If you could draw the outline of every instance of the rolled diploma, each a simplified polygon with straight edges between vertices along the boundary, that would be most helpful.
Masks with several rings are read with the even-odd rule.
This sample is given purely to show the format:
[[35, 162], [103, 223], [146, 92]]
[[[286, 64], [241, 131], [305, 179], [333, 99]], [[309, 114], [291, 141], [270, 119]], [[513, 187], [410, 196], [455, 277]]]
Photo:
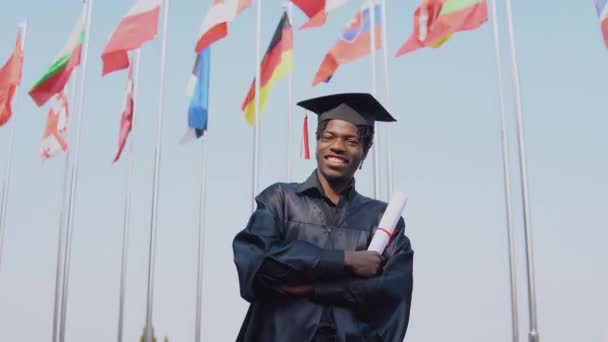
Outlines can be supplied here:
[[377, 252], [382, 255], [393, 234], [395, 228], [400, 218], [407, 201], [407, 197], [404, 193], [398, 192], [394, 192], [392, 195], [387, 207], [380, 221], [378, 228], [375, 233], [369, 246], [368, 250]]

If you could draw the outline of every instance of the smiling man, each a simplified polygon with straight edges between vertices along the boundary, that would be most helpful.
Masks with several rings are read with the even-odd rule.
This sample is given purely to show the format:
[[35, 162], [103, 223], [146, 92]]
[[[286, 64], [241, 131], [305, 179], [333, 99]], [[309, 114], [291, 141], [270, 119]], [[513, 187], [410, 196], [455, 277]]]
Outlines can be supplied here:
[[249, 302], [250, 306], [237, 339], [243, 342], [327, 342], [392, 342], [403, 341], [408, 326], [413, 282], [412, 277], [413, 253], [409, 240], [404, 233], [404, 222], [401, 218], [393, 236], [383, 255], [366, 250], [386, 208], [386, 203], [365, 197], [356, 192], [354, 175], [362, 165], [372, 144], [375, 121], [396, 121], [370, 93], [347, 93], [320, 97], [301, 102], [297, 104], [319, 115], [316, 137], [317, 143], [316, 153], [317, 167], [304, 183], [277, 183], [265, 189], [256, 199], [257, 207], [244, 230], [237, 234], [233, 242], [234, 259], [239, 277], [241, 296]]

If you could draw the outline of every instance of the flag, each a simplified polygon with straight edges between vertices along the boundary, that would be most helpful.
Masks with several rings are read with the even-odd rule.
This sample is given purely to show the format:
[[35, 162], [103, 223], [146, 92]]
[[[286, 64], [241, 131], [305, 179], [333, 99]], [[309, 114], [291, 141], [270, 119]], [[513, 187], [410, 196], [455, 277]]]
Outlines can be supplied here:
[[85, 32], [86, 10], [87, 6], [85, 2], [80, 16], [69, 37], [64, 47], [54, 60], [54, 61], [42, 77], [34, 83], [29, 92], [29, 94], [38, 107], [42, 106], [55, 95], [61, 92], [69, 80], [73, 70], [80, 65], [82, 48]]
[[21, 44], [21, 32], [19, 32], [17, 36], [16, 46], [12, 54], [4, 65], [0, 69], [0, 126], [4, 125], [12, 117], [12, 107], [11, 105], [13, 97], [17, 87], [21, 83], [21, 78], [23, 59], [23, 52]]
[[228, 23], [230, 22], [244, 10], [251, 5], [251, 0], [213, 0], [213, 3], [202, 23], [199, 32], [195, 50], [197, 53], [208, 47], [213, 43], [227, 36], [228, 32]]
[[[340, 65], [352, 62], [368, 55], [371, 51], [371, 19], [369, 2], [366, 2], [342, 31], [337, 42], [331, 47], [321, 63], [313, 81], [313, 86], [323, 82], [328, 82]], [[374, 1], [375, 27], [375, 35], [376, 49], [382, 48], [381, 21], [381, 8], [377, 1]]]
[[124, 108], [121, 116], [119, 138], [118, 146], [118, 150], [114, 158], [113, 163], [117, 162], [120, 157], [126, 143], [128, 136], [132, 129], [133, 122], [134, 108], [134, 92], [133, 69], [132, 64], [129, 68], [129, 72], [126, 92]]
[[307, 0], [292, 0], [293, 3], [305, 13], [309, 20], [300, 27], [300, 30], [309, 28], [318, 27], [324, 25], [330, 12], [346, 4], [349, 0], [319, 0], [315, 1]]
[[61, 151], [66, 151], [68, 147], [68, 122], [69, 112], [67, 99], [63, 91], [62, 91], [55, 95], [55, 102], [49, 111], [41, 143], [41, 155], [44, 159], [48, 159], [54, 156]]
[[308, 125], [308, 117], [305, 113], [303, 127], [303, 139], [304, 159], [309, 160], [310, 158], [309, 136]]
[[127, 14], [122, 19], [103, 51], [101, 56], [103, 63], [102, 76], [112, 72], [128, 68], [129, 66], [129, 59], [128, 52], [141, 47], [146, 42], [154, 39], [157, 35], [160, 10], [160, 0], [136, 0], [135, 4], [131, 7]]
[[208, 115], [209, 83], [210, 77], [210, 48], [206, 48], [199, 53], [197, 55], [187, 89], [187, 94], [190, 98], [190, 102], [188, 110], [188, 129], [185, 137], [183, 138], [182, 143], [188, 142], [201, 137], [207, 129]]
[[477, 29], [488, 20], [488, 15], [487, 0], [423, 0], [414, 13], [414, 32], [398, 51], [396, 57], [424, 47], [440, 47], [454, 33], [464, 31]]
[[[263, 58], [261, 65], [260, 96], [260, 116], [262, 112], [269, 93], [270, 89], [276, 81], [291, 70], [293, 58], [293, 35], [292, 28], [287, 13], [284, 13], [274, 33], [273, 37]], [[244, 112], [244, 117], [249, 124], [253, 126], [255, 115], [255, 78], [241, 107]]]
[[603, 35], [604, 41], [607, 48], [608, 46], [608, 0], [594, 0], [594, 2], [597, 14], [600, 19], [601, 30]]

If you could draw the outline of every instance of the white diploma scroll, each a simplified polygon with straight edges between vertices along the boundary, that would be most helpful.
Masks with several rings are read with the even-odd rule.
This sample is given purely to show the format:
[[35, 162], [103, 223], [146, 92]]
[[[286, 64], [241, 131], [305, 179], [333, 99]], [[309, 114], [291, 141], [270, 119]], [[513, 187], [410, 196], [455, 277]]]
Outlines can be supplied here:
[[382, 254], [390, 241], [393, 235], [394, 230], [401, 216], [407, 201], [407, 197], [404, 193], [398, 192], [394, 192], [391, 197], [387, 207], [380, 221], [378, 228], [375, 233], [369, 246], [368, 250], [377, 252]]

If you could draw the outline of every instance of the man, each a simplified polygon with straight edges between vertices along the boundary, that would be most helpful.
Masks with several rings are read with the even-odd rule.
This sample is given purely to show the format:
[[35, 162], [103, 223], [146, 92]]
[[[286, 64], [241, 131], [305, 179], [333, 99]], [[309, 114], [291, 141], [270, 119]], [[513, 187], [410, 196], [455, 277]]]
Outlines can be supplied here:
[[408, 325], [413, 282], [412, 277], [413, 252], [409, 240], [404, 234], [404, 220], [400, 219], [394, 235], [382, 255], [366, 250], [388, 204], [359, 195], [354, 188], [354, 175], [366, 157], [373, 140], [374, 121], [396, 121], [371, 94], [347, 93], [325, 96], [300, 102], [299, 105], [319, 115], [316, 152], [317, 168], [304, 183], [277, 183], [267, 188], [256, 197], [257, 206], [245, 229], [236, 236], [233, 243], [234, 259], [239, 277], [241, 296], [251, 304], [237, 339], [242, 342], [319, 342], [324, 341], [347, 342], [392, 342], [403, 341]]

